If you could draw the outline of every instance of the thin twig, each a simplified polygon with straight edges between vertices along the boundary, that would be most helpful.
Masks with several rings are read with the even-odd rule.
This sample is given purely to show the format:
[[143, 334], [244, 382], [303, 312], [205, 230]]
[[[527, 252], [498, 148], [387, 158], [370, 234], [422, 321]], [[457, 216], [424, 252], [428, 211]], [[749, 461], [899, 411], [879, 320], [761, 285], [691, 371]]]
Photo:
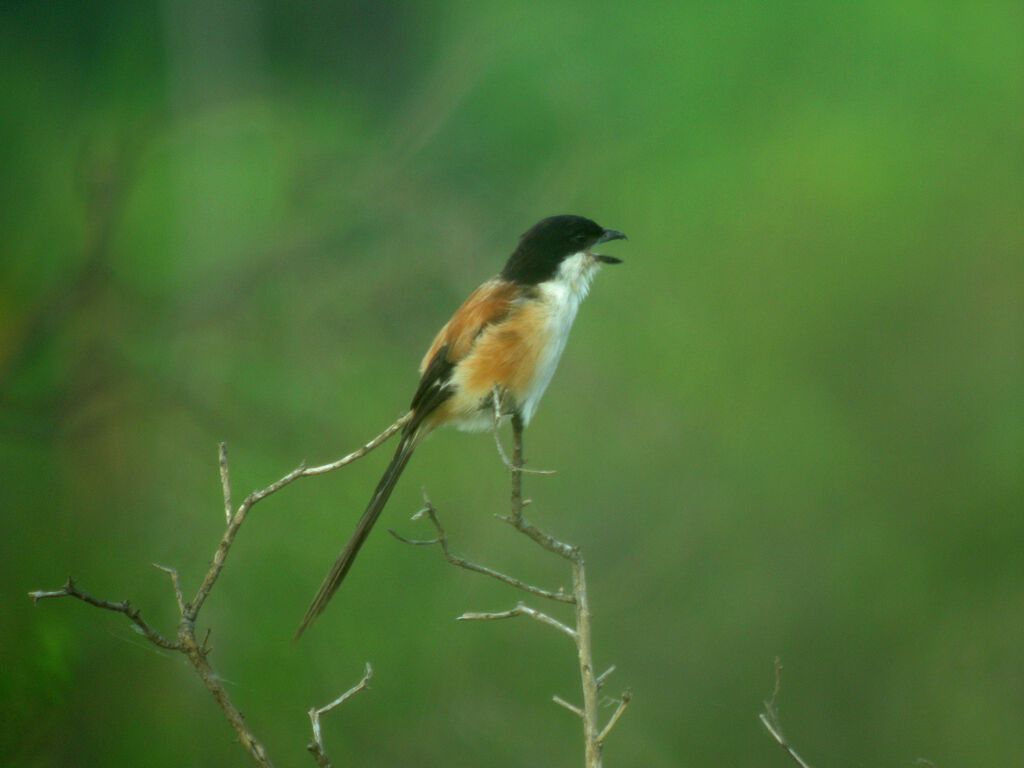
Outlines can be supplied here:
[[511, 618], [518, 616], [526, 616], [559, 630], [574, 640], [577, 640], [577, 631], [557, 620], [520, 602], [516, 604], [513, 608], [506, 611], [494, 612], [467, 612], [456, 618], [461, 621], [476, 620], [495, 620]]
[[410, 410], [377, 436], [362, 446], [336, 461], [322, 465], [304, 468], [301, 476], [308, 476], [321, 474], [335, 470], [361, 458], [371, 451], [378, 447], [406, 425], [411, 419], [413, 414]]
[[114, 602], [94, 597], [78, 589], [70, 575], [63, 587], [57, 590], [47, 591], [38, 590], [29, 592], [28, 596], [36, 603], [43, 599], [63, 597], [73, 597], [95, 607], [124, 614], [138, 629], [146, 638], [159, 647], [171, 650], [181, 650], [180, 643], [169, 640], [154, 629], [142, 619], [139, 610], [131, 606], [129, 601]]
[[500, 456], [511, 472], [511, 488], [509, 513], [498, 517], [545, 549], [569, 561], [572, 569], [572, 593], [555, 592], [530, 586], [515, 578], [450, 554], [446, 533], [433, 506], [424, 494], [425, 506], [414, 515], [413, 520], [428, 515], [438, 535], [432, 539], [409, 540], [391, 531], [400, 540], [413, 545], [424, 546], [439, 545], [446, 560], [451, 564], [489, 576], [516, 588], [547, 599], [573, 604], [575, 609], [575, 628], [520, 602], [509, 610], [493, 612], [465, 612], [457, 620], [496, 620], [527, 616], [558, 630], [571, 638], [576, 646], [584, 706], [577, 707], [558, 695], [551, 697], [554, 702], [578, 716], [582, 720], [587, 768], [600, 768], [603, 743], [628, 707], [631, 695], [628, 690], [619, 696], [617, 708], [602, 729], [598, 727], [599, 689], [616, 667], [612, 666], [595, 678], [592, 659], [590, 613], [588, 602], [584, 560], [579, 548], [561, 541], [534, 526], [523, 517], [523, 510], [529, 502], [523, 498], [522, 489], [523, 460], [522, 419], [516, 412], [512, 412], [513, 454], [510, 465], [497, 434], [497, 421], [502, 416], [495, 391], [495, 435]]
[[[575, 628], [572, 635], [576, 645], [583, 698], [582, 719], [585, 750], [585, 763], [588, 768], [600, 768], [603, 742], [626, 709], [630, 696], [628, 691], [621, 696], [619, 706], [603, 729], [598, 730], [598, 698], [600, 683], [594, 674], [591, 643], [591, 615], [588, 599], [584, 560], [580, 549], [559, 540], [534, 526], [524, 518], [522, 512], [524, 505], [520, 472], [512, 471], [511, 513], [504, 519], [544, 548], [570, 561], [572, 569], [572, 590], [575, 608]], [[514, 415], [512, 421], [514, 462], [520, 468], [523, 463], [523, 422]], [[600, 676], [602, 681], [610, 673], [610, 669]]]
[[508, 523], [546, 549], [573, 562], [579, 557], [579, 549], [559, 540], [534, 526], [523, 517], [523, 510], [527, 503], [523, 498], [522, 489], [523, 443], [522, 437], [523, 423], [518, 414], [513, 414], [511, 421], [513, 434], [513, 464], [511, 477], [510, 511], [508, 515], [498, 515], [499, 519]]
[[226, 522], [230, 526], [233, 514], [233, 507], [231, 499], [231, 493], [227, 455], [227, 444], [223, 442], [218, 443], [219, 455], [219, 465]]
[[811, 768], [788, 742], [782, 733], [775, 701], [780, 690], [781, 680], [781, 671], [782, 667], [780, 659], [776, 657], [774, 661], [775, 683], [771, 698], [763, 702], [765, 707], [765, 712], [759, 714], [760, 721], [776, 741], [801, 768]]
[[[179, 613], [176, 642], [169, 640], [151, 627], [127, 601], [117, 603], [97, 598], [79, 590], [70, 576], [62, 589], [50, 591], [37, 590], [28, 594], [35, 601], [57, 597], [73, 597], [96, 607], [125, 614], [144, 636], [159, 647], [180, 652], [186, 656], [234, 729], [241, 743], [259, 767], [270, 768], [271, 763], [264, 747], [249, 729], [241, 713], [233, 704], [219, 677], [209, 664], [208, 629], [202, 643], [197, 642], [195, 625], [199, 613], [225, 564], [230, 548], [249, 511], [255, 504], [301, 477], [321, 474], [344, 466], [367, 454], [402, 428], [411, 419], [411, 413], [407, 413], [377, 436], [356, 450], [329, 464], [309, 468], [303, 463], [268, 486], [248, 494], [236, 510], [232, 509], [229, 469], [226, 444], [220, 443], [218, 448], [219, 470], [226, 522], [226, 526], [207, 571], [193, 599], [187, 603], [182, 593], [179, 576], [175, 569], [153, 564], [170, 576]], [[345, 699], [341, 698], [321, 711], [326, 711]]]
[[620, 696], [617, 708], [607, 723], [596, 738], [598, 744], [602, 745], [606, 737], [618, 721], [626, 709], [631, 699], [631, 692], [628, 690], [623, 692]]
[[[230, 549], [239, 530], [252, 506], [264, 496], [255, 499], [255, 493], [251, 493], [242, 503], [232, 516], [219, 542], [210, 565], [194, 597], [185, 607], [183, 618], [194, 623], [198, 614], [223, 568]], [[279, 487], [283, 487], [287, 483], [282, 483]]]
[[[162, 648], [179, 651], [188, 657], [198, 675], [211, 693], [237, 734], [240, 741], [258, 766], [262, 768], [271, 768], [271, 763], [263, 746], [248, 728], [241, 713], [234, 707], [218, 676], [209, 665], [207, 658], [207, 650], [196, 642], [194, 631], [194, 622], [187, 619], [183, 610], [178, 626], [178, 642], [170, 641], [147, 624], [141, 617], [138, 610], [131, 607], [128, 601], [116, 603], [94, 597], [78, 589], [70, 577], [62, 589], [53, 591], [35, 591], [28, 594], [35, 600], [66, 596], [73, 597], [96, 607], [121, 613], [127, 616], [152, 643]], [[176, 582], [176, 575], [172, 575], [172, 583]], [[178, 587], [175, 583], [177, 599]]]
[[513, 434], [513, 465], [510, 472], [510, 511], [509, 515], [512, 520], [521, 520], [524, 505], [522, 491], [522, 474], [521, 469], [524, 464], [522, 435], [524, 424], [520, 415], [516, 412], [512, 415], [511, 422]]
[[520, 500], [519, 514], [513, 515], [498, 515], [498, 518], [508, 523], [546, 549], [566, 559], [573, 561], [579, 557], [579, 551], [577, 547], [561, 541], [536, 527], [522, 516], [522, 509], [526, 504]]
[[178, 572], [172, 568], [153, 563], [153, 567], [169, 575], [179, 611], [179, 615], [184, 613], [185, 608], [182, 590], [181, 589]]
[[604, 681], [616, 670], [616, 665], [612, 665], [602, 673], [596, 677], [595, 681], [599, 688], [603, 685]]
[[409, 411], [377, 436], [359, 448], [334, 462], [320, 466], [308, 467], [304, 462], [288, 473], [264, 488], [251, 492], [243, 501], [232, 515], [215, 553], [210, 566], [195, 596], [188, 606], [186, 613], [189, 619], [193, 621], [207, 598], [223, 567], [229, 550], [239, 529], [252, 506], [300, 478], [321, 474], [340, 468], [362, 457], [380, 445], [403, 427], [412, 418]]
[[551, 470], [533, 469], [524, 467], [521, 461], [517, 464], [510, 460], [501, 441], [499, 428], [502, 420], [507, 414], [502, 412], [502, 398], [499, 386], [496, 382], [492, 389], [493, 417], [493, 433], [498, 454], [502, 462], [510, 472], [540, 475], [553, 475], [557, 471]]
[[576, 597], [576, 614], [577, 652], [583, 698], [583, 708], [585, 715], [583, 719], [586, 764], [592, 768], [601, 768], [601, 741], [598, 735], [598, 687], [593, 669], [591, 642], [591, 615], [588, 601], [584, 562], [580, 550], [574, 549], [575, 556], [572, 558], [573, 592]]
[[564, 699], [557, 695], [553, 695], [551, 700], [568, 710], [582, 719], [584, 715], [583, 711], [578, 707], [568, 702]]
[[560, 602], [573, 603], [575, 598], [560, 588], [556, 591], [549, 590], [534, 586], [496, 570], [467, 560], [451, 553], [446, 532], [439, 519], [436, 509], [424, 492], [424, 506], [411, 518], [416, 521], [425, 515], [429, 517], [438, 534], [435, 538], [427, 540], [415, 540], [409, 539], [389, 529], [390, 533], [401, 542], [416, 546], [424, 546], [439, 545], [445, 559], [451, 564], [495, 579], [515, 588], [536, 596]]
[[192, 664], [200, 678], [230, 723], [241, 743], [255, 763], [262, 768], [271, 768], [272, 764], [265, 748], [248, 726], [241, 712], [234, 706], [219, 676], [209, 664], [207, 650], [196, 642], [193, 625], [183, 620], [179, 625], [179, 637], [184, 652]]
[[492, 393], [491, 398], [493, 405], [493, 420], [492, 429], [497, 450], [503, 464], [511, 471], [515, 471], [515, 467], [508, 457], [501, 442], [499, 429], [503, 415], [501, 411], [501, 404], [500, 387], [496, 382], [492, 388]]
[[332, 702], [320, 708], [312, 708], [309, 712], [312, 725], [313, 741], [306, 747], [314, 756], [320, 768], [327, 768], [331, 765], [326, 753], [321, 733], [320, 716], [339, 706], [353, 696], [368, 687], [369, 680], [373, 677], [373, 670], [371, 664], [367, 661], [363, 677], [360, 682], [343, 693]]
[[761, 713], [759, 716], [760, 721], [772, 736], [794, 761], [802, 768], [810, 768], [809, 764], [804, 761], [801, 757], [789, 744], [777, 728], [777, 724], [774, 720], [774, 714]]

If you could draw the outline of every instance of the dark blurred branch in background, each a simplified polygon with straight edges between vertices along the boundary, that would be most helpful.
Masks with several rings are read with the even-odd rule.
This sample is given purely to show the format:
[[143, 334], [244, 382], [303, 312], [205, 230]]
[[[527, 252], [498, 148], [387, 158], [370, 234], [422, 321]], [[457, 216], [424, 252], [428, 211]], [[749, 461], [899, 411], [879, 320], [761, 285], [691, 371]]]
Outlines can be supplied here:
[[29, 358], [77, 313], [82, 305], [91, 300], [108, 282], [110, 244], [124, 204], [136, 175], [139, 157], [147, 146], [151, 132], [146, 128], [140, 128], [105, 147], [100, 139], [85, 142], [78, 163], [76, 185], [80, 196], [85, 226], [85, 236], [81, 254], [71, 275], [38, 301], [24, 316], [7, 355], [0, 357], [0, 391], [25, 360]]
[[[230, 722], [242, 744], [256, 765], [268, 767], [272, 765], [264, 747], [247, 726], [241, 712], [233, 705], [220, 677], [209, 664], [208, 630], [202, 642], [196, 639], [196, 623], [198, 614], [223, 568], [234, 540], [250, 509], [257, 503], [301, 477], [326, 473], [344, 466], [364, 456], [384, 442], [402, 427], [410, 417], [408, 413], [369, 442], [338, 460], [324, 465], [308, 467], [303, 463], [267, 487], [249, 493], [236, 509], [232, 509], [230, 481], [226, 443], [219, 444], [219, 467], [227, 524], [209, 568], [191, 601], [184, 600], [177, 571], [160, 565], [154, 565], [170, 576], [179, 613], [176, 641], [166, 638], [141, 618], [140, 612], [127, 601], [113, 602], [94, 597], [79, 589], [70, 576], [62, 588], [50, 591], [38, 590], [27, 593], [35, 602], [45, 598], [72, 597], [96, 607], [124, 614], [149, 641], [162, 648], [180, 652], [185, 655]], [[319, 715], [339, 705], [352, 695], [365, 688], [372, 671], [367, 663], [366, 674], [361, 682], [326, 707], [312, 710], [314, 741], [309, 747], [320, 766], [329, 766], [319, 731]]]
[[586, 768], [601, 768], [603, 742], [630, 703], [631, 694], [628, 689], [618, 697], [615, 711], [603, 727], [598, 726], [599, 692], [614, 665], [597, 677], [594, 672], [591, 639], [591, 615], [588, 602], [584, 560], [579, 547], [568, 544], [537, 528], [523, 517], [523, 507], [530, 502], [522, 497], [522, 474], [527, 471], [523, 466], [522, 421], [516, 416], [512, 416], [513, 456], [510, 463], [498, 446], [502, 460], [510, 470], [511, 480], [510, 514], [498, 516], [545, 549], [566, 559], [572, 564], [572, 594], [559, 590], [550, 590], [528, 584], [519, 579], [453, 555], [450, 551], [447, 536], [434, 507], [425, 496], [425, 506], [413, 516], [414, 521], [427, 515], [436, 530], [437, 537], [426, 540], [410, 540], [391, 530], [392, 535], [406, 543], [419, 546], [439, 545], [445, 559], [453, 565], [488, 576], [528, 594], [557, 602], [574, 604], [575, 610], [575, 627], [520, 602], [510, 609], [496, 612], [465, 612], [457, 620], [493, 620], [526, 616], [555, 629], [571, 638], [576, 646], [584, 706], [578, 707], [555, 694], [553, 701], [579, 717], [583, 725]]

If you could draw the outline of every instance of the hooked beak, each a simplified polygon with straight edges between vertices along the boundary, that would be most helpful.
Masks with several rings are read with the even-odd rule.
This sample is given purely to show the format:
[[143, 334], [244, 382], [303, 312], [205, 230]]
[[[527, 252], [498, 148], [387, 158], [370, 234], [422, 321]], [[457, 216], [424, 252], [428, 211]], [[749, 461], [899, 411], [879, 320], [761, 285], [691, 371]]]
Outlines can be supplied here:
[[[621, 239], [627, 239], [626, 235], [618, 230], [606, 229], [599, 238], [595, 241], [595, 245], [605, 242]], [[615, 264], [622, 263], [622, 259], [602, 254], [593, 254], [594, 258], [601, 262], [609, 264]]]

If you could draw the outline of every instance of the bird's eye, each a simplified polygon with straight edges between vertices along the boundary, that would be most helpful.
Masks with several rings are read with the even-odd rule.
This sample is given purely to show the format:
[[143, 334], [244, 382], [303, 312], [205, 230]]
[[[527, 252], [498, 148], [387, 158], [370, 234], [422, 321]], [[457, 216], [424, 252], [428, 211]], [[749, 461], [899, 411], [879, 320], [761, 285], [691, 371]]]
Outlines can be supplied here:
[[581, 244], [586, 241], [586, 236], [582, 233], [576, 233], [572, 235], [571, 240], [574, 244]]

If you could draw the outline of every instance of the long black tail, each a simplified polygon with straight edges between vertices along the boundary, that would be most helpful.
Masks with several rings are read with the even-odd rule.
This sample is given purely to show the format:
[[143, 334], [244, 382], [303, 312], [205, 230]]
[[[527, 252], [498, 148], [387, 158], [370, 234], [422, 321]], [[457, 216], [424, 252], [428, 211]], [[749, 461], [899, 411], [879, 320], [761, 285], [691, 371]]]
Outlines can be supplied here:
[[355, 529], [331, 568], [308, 609], [293, 639], [297, 640], [308, 626], [323, 610], [344, 579], [360, 549], [388, 500], [415, 447], [416, 442], [416, 434], [404, 434], [395, 453], [382, 477]]

